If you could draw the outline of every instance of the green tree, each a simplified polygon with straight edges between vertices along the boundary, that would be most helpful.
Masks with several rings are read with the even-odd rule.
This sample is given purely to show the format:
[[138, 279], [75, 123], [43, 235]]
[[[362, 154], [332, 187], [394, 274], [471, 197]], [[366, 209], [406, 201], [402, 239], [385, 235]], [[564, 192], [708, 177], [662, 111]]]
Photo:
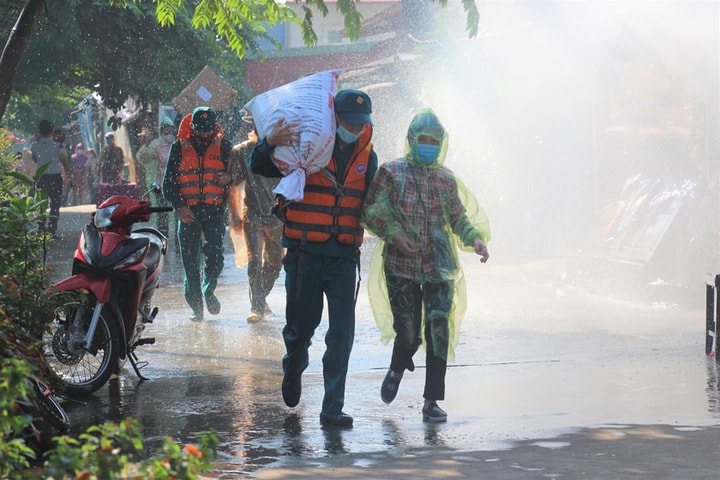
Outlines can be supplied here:
[[[301, 15], [287, 5], [270, 0], [228, 0], [221, 2], [210, 0], [114, 0], [101, 1], [81, 0], [58, 1], [47, 0], [26, 0], [21, 8], [11, 1], [3, 1], [4, 23], [18, 17], [13, 26], [2, 25], [8, 32], [8, 40], [0, 58], [0, 121], [4, 117], [15, 84], [19, 93], [14, 110], [22, 117], [22, 105], [26, 105], [29, 95], [49, 101], [55, 97], [65, 102], [69, 96], [60, 94], [63, 88], [79, 96], [83, 88], [98, 91], [109, 108], [118, 109], [129, 95], [150, 103], [167, 98], [168, 82], [185, 83], [200, 69], [187, 62], [204, 63], [211, 59], [222, 65], [228, 65], [228, 58], [223, 63], [220, 47], [230, 51], [239, 59], [257, 48], [257, 40], [267, 36], [267, 27], [286, 22], [295, 22], [301, 26], [305, 43], [312, 46], [318, 40], [313, 30], [313, 12], [328, 13], [324, 0], [295, 0], [301, 7]], [[336, 7], [344, 16], [346, 33], [350, 39], [358, 39], [363, 18], [356, 8], [356, 0], [337, 0]], [[467, 27], [470, 37], [477, 34], [478, 15], [474, 0], [462, 0], [467, 16]], [[34, 56], [24, 60], [33, 67], [19, 73], [19, 66], [26, 48], [36, 37], [40, 48], [33, 50]], [[167, 49], [168, 44], [186, 49], [186, 55]], [[185, 67], [172, 70], [173, 59]], [[45, 80], [40, 88], [36, 88], [38, 83], [39, 77]], [[39, 68], [44, 69], [42, 77], [37, 75]], [[448, 0], [437, 0], [444, 7]], [[162, 62], [151, 62], [162, 55]], [[46, 81], [52, 73], [55, 81]]]
[[[75, 2], [59, 3], [36, 23], [35, 31], [17, 68], [15, 86], [7, 108], [4, 123], [16, 129], [32, 131], [40, 118], [49, 118], [59, 125], [65, 124], [67, 113], [75, 109], [79, 100], [96, 91], [107, 107], [117, 111], [130, 95], [144, 106], [165, 102], [177, 95], [205, 65], [209, 64], [237, 89], [243, 90], [242, 67], [235, 55], [208, 30], [195, 30], [188, 15], [177, 16], [173, 28], [160, 26], [155, 17], [155, 8], [150, 4], [140, 4], [125, 8], [115, 8], [100, 2]], [[248, 45], [255, 45], [256, 39], [247, 38]]]

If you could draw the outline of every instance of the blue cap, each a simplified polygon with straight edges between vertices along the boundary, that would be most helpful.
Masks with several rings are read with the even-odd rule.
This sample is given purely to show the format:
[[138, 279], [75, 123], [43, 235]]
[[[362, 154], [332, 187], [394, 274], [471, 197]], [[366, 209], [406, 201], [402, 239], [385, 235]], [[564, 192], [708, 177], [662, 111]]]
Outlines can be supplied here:
[[370, 98], [366, 93], [359, 90], [351, 89], [345, 89], [336, 93], [334, 101], [335, 105], [335, 112], [340, 115], [345, 122], [353, 125], [368, 124], [373, 125], [370, 115], [372, 111], [372, 107]]

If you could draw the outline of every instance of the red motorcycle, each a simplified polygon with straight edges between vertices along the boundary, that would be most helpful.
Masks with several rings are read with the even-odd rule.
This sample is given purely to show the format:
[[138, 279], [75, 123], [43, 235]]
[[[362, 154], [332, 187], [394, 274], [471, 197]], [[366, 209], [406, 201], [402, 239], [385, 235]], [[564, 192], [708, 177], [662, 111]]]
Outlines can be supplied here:
[[[118, 374], [127, 359], [140, 379], [145, 379], [139, 370], [148, 363], [139, 363], [135, 351], [138, 346], [155, 343], [155, 338], [142, 338], [146, 325], [152, 323], [159, 309], [151, 306], [152, 297], [159, 283], [167, 250], [167, 238], [154, 227], [144, 227], [133, 230], [134, 223], [149, 221], [151, 213], [172, 211], [172, 207], [152, 207], [146, 199], [148, 191], [141, 201], [123, 196], [113, 196], [105, 200], [94, 213], [92, 222], [83, 228], [74, 257], [71, 276], [55, 284], [54, 288], [63, 298], [62, 306], [55, 311], [54, 320], [43, 336], [43, 348], [46, 361], [59, 380], [63, 391], [69, 395], [80, 395], [92, 393], [102, 387], [114, 373]], [[159, 186], [155, 183], [150, 191], [159, 192]]]

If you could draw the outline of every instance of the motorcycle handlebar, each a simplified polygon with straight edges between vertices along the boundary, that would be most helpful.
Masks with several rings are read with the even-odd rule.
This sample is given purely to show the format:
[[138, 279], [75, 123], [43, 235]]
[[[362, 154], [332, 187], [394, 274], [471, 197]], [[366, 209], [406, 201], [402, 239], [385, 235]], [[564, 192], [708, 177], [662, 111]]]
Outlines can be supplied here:
[[171, 206], [159, 206], [155, 207], [149, 207], [149, 213], [170, 212], [174, 210], [175, 209]]

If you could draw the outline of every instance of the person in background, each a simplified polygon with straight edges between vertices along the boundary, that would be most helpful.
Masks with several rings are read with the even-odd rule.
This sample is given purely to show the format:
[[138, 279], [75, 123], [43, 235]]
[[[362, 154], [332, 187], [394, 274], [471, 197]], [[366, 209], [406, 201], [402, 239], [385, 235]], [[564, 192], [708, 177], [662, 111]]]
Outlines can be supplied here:
[[142, 193], [146, 192], [154, 180], [155, 177], [152, 162], [152, 151], [150, 145], [155, 138], [155, 134], [150, 128], [146, 128], [138, 135], [139, 147], [135, 155], [136, 159], [135, 166], [135, 171], [136, 181]]
[[[453, 240], [458, 240], [463, 249], [476, 253], [483, 264], [490, 258], [486, 244], [491, 237], [487, 217], [450, 170], [443, 166], [448, 146], [448, 134], [432, 110], [423, 108], [411, 121], [406, 138], [405, 157], [381, 165], [366, 197], [362, 217], [362, 224], [381, 239], [377, 247], [382, 254], [378, 269], [370, 269], [369, 292], [371, 299], [388, 298], [391, 315], [377, 315], [382, 310], [372, 305], [376, 320], [384, 331], [391, 325], [395, 337], [390, 365], [380, 390], [382, 400], [389, 404], [395, 399], [404, 370], [414, 371], [413, 356], [425, 338], [426, 356], [423, 419], [432, 422], [445, 422], [447, 413], [438, 406], [437, 402], [444, 399], [447, 362], [457, 340], [460, 319], [454, 313], [465, 308], [455, 308], [456, 302], [465, 300], [464, 290], [455, 285], [463, 277]], [[384, 282], [387, 291], [374, 296], [372, 287]]]
[[94, 205], [96, 201], [96, 185], [98, 177], [98, 160], [96, 152], [94, 148], [88, 148], [86, 151], [87, 159], [86, 163], [87, 181], [87, 190], [89, 194], [89, 202]]
[[272, 311], [265, 300], [273, 287], [282, 266], [283, 249], [281, 245], [282, 223], [273, 212], [275, 197], [273, 190], [279, 182], [279, 178], [270, 178], [249, 173], [246, 161], [250, 152], [258, 140], [254, 126], [247, 136], [247, 140], [235, 146], [231, 152], [230, 171], [234, 177], [229, 196], [230, 223], [231, 228], [240, 229], [246, 243], [248, 262], [248, 275], [251, 310], [246, 320], [251, 323], [259, 321]]
[[115, 144], [115, 135], [112, 131], [105, 134], [106, 145], [101, 152], [99, 163], [99, 183], [118, 184], [123, 183], [123, 172], [125, 163], [123, 150]]
[[[326, 350], [323, 356], [324, 395], [320, 415], [321, 425], [348, 427], [353, 426], [353, 417], [344, 412], [345, 388], [350, 354], [353, 346], [355, 329], [356, 275], [360, 265], [360, 247], [364, 233], [359, 221], [363, 199], [377, 168], [377, 157], [372, 145], [371, 99], [364, 91], [345, 89], [336, 93], [333, 104], [337, 123], [336, 137], [332, 157], [326, 169], [307, 176], [303, 201], [281, 202], [279, 210], [284, 220], [282, 244], [288, 249], [284, 259], [286, 298], [286, 323], [283, 334], [286, 351], [282, 361], [283, 372], [282, 393], [286, 406], [293, 408], [299, 403], [302, 388], [301, 377], [309, 362], [309, 346], [322, 317], [324, 296], [328, 306], [328, 328], [325, 338]], [[274, 147], [295, 145], [299, 139], [297, 123], [285, 123], [282, 118], [253, 149], [247, 161], [252, 173], [273, 177], [283, 176], [272, 161]]]
[[[72, 190], [72, 165], [69, 163], [71, 170], [63, 170], [61, 173], [63, 180], [63, 184], [61, 206], [66, 206], [68, 205]], [[55, 128], [52, 133], [52, 137], [58, 147], [64, 151], [66, 158], [70, 158], [71, 149], [65, 145], [66, 136], [63, 130], [59, 128]]]
[[197, 108], [181, 122], [176, 141], [172, 143], [162, 185], [163, 194], [177, 212], [179, 218], [178, 227], [179, 244], [184, 271], [184, 292], [185, 300], [192, 310], [191, 321], [203, 320], [204, 307], [203, 298], [210, 314], [217, 315], [221, 309], [221, 305], [215, 293], [218, 278], [224, 267], [224, 244], [227, 191], [232, 180], [227, 167], [233, 144], [224, 137], [216, 120], [216, 112], [208, 106]]
[[38, 126], [40, 138], [31, 145], [32, 157], [38, 168], [48, 164], [47, 169], [39, 179], [37, 187], [48, 194], [49, 204], [49, 215], [47, 223], [43, 220], [40, 226], [41, 230], [48, 233], [54, 238], [56, 237], [63, 191], [63, 173], [69, 177], [71, 173], [71, 168], [66, 150], [53, 139], [53, 126], [51, 122], [45, 119], [40, 122]]
[[75, 148], [75, 153], [71, 156], [72, 176], [71, 174], [72, 196], [72, 203], [75, 205], [79, 205], [85, 203], [85, 197], [87, 170], [86, 172], [87, 157], [82, 143], [78, 143]]
[[[146, 167], [148, 171], [148, 180], [151, 184], [154, 181], [161, 185], [163, 181], [163, 177], [168, 160], [171, 146], [176, 137], [174, 124], [168, 117], [164, 117], [161, 122], [159, 127], [160, 135], [151, 142], [150, 147], [150, 159]], [[169, 214], [165, 211], [156, 216], [158, 224], [158, 229], [167, 236], [169, 236]], [[161, 206], [165, 206], [169, 204], [161, 193], [156, 194], [156, 205]], [[175, 238], [177, 245], [177, 234]]]

